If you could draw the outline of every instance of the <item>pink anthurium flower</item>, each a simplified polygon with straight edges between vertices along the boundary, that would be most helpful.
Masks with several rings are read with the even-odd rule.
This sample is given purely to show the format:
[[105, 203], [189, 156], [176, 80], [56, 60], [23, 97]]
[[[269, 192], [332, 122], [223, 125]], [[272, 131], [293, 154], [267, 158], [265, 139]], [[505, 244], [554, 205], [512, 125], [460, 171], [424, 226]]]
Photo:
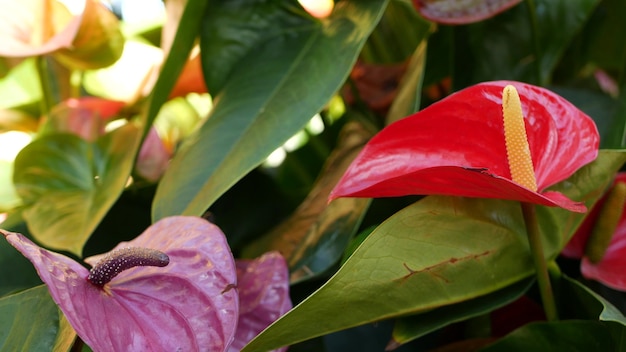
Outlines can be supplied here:
[[151, 182], [156, 182], [162, 176], [166, 169], [173, 152], [164, 142], [160, 137], [156, 129], [153, 126], [149, 131], [141, 147], [135, 167], [136, 172], [142, 177]]
[[[626, 212], [622, 208], [617, 221], [617, 225], [613, 233], [603, 235], [610, 236], [610, 240], [599, 260], [594, 260], [586, 254], [589, 245], [595, 245], [590, 243], [590, 238], [595, 226], [602, 216], [607, 216], [606, 212], [601, 211], [607, 201], [606, 196], [594, 206], [594, 207], [581, 226], [563, 250], [561, 254], [566, 257], [572, 258], [581, 259], [581, 272], [584, 277], [591, 280], [595, 280], [611, 288], [622, 291], [626, 291], [626, 249]], [[614, 181], [614, 185], [618, 183], [626, 184], [626, 171], [618, 174]]]
[[105, 133], [105, 127], [106, 123], [118, 114], [124, 108], [125, 103], [117, 101], [93, 97], [81, 97], [68, 99], [53, 107], [46, 119], [44, 130], [48, 129], [57, 132], [67, 132], [75, 134], [88, 141], [94, 141], [99, 137]]
[[472, 23], [480, 21], [494, 16], [521, 2], [521, 0], [492, 0], [470, 1], [448, 0], [413, 0], [414, 5], [419, 13], [425, 18], [438, 23], [455, 25]]
[[[239, 306], [239, 319], [234, 341], [229, 348], [229, 352], [239, 351], [250, 341], [263, 330], [285, 313], [292, 308], [292, 303], [289, 297], [289, 274], [285, 260], [278, 252], [269, 252], [255, 260], [236, 260], [240, 308]], [[288, 347], [284, 347], [276, 351], [286, 351]]]
[[[556, 206], [577, 212], [587, 211], [583, 204], [570, 200], [563, 194], [545, 189], [567, 178], [580, 168], [597, 157], [599, 141], [598, 131], [592, 119], [561, 97], [543, 88], [518, 82], [496, 81], [477, 84], [453, 94], [413, 115], [400, 120], [388, 126], [371, 139], [351, 165], [330, 195], [330, 200], [341, 197], [386, 197], [435, 194], [485, 198], [507, 199], [549, 206]], [[513, 180], [505, 142], [502, 101], [503, 87], [513, 85], [519, 93], [529, 149], [536, 181], [536, 191]]]
[[[257, 263], [248, 264], [247, 279], [257, 284], [244, 289], [246, 295], [250, 293], [245, 290], [270, 291], [259, 295], [267, 298], [262, 302], [239, 301], [236, 265], [221, 229], [201, 218], [178, 216], [160, 220], [132, 241], [121, 243], [109, 253], [88, 258], [87, 262], [96, 264], [90, 271], [68, 257], [42, 249], [20, 234], [3, 232], [7, 240], [33, 263], [42, 280], [47, 284], [51, 295], [80, 337], [95, 351], [227, 351], [235, 336], [240, 309], [260, 309], [259, 316], [274, 317], [283, 313], [290, 307], [286, 266], [279, 254], [268, 254]], [[257, 274], [262, 278], [267, 277], [268, 272], [275, 273], [274, 281], [268, 282], [253, 278]], [[242, 326], [244, 336], [250, 335], [246, 322]]]

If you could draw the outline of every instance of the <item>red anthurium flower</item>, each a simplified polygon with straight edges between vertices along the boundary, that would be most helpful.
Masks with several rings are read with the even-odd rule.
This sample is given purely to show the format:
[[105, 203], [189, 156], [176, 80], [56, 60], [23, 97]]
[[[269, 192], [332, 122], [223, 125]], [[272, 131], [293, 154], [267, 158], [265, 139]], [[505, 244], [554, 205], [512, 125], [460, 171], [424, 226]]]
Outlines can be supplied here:
[[[256, 302], [238, 302], [237, 277], [235, 263], [223, 233], [214, 225], [201, 218], [177, 216], [163, 219], [153, 225], [134, 240], [122, 243], [109, 253], [86, 259], [91, 263], [99, 263], [90, 271], [70, 258], [40, 248], [20, 234], [3, 232], [8, 241], [34, 264], [41, 278], [48, 286], [51, 295], [81, 338], [95, 351], [225, 351], [234, 339], [240, 307], [261, 307], [268, 312], [270, 304], [282, 314], [288, 298], [283, 293], [289, 283], [285, 280], [281, 285], [275, 280], [267, 284], [279, 292], [260, 304]], [[272, 269], [287, 278], [286, 266], [270, 254], [274, 261], [271, 265], [258, 264], [261, 270]], [[252, 289], [261, 290], [265, 289], [260, 279]], [[251, 269], [249, 276], [257, 273], [255, 269]]]
[[[599, 137], [595, 124], [589, 117], [563, 98], [543, 88], [518, 82], [497, 81], [478, 84], [453, 94], [415, 114], [391, 124], [372, 138], [351, 165], [330, 195], [331, 200], [340, 197], [385, 197], [434, 194], [486, 198], [508, 199], [549, 206], [557, 206], [576, 212], [586, 212], [585, 206], [569, 199], [559, 192], [544, 191], [548, 187], [566, 179], [577, 170], [597, 157]], [[519, 93], [528, 146], [536, 181], [536, 190], [512, 179], [510, 168], [516, 161], [509, 161], [505, 139], [502, 102], [503, 88], [511, 84]]]
[[[617, 225], [613, 234], [603, 234], [610, 236], [610, 241], [603, 254], [599, 260], [593, 260], [585, 253], [589, 250], [587, 247], [594, 244], [590, 243], [590, 237], [600, 217], [608, 215], [602, 209], [607, 201], [606, 196], [598, 202], [584, 222], [561, 253], [566, 257], [582, 259], [581, 266], [581, 273], [585, 278], [598, 281], [611, 288], [622, 291], [626, 291], [626, 249], [626, 211], [622, 210], [617, 221]], [[626, 173], [622, 172], [617, 175], [614, 184], [621, 183], [626, 185]]]
[[432, 21], [444, 24], [465, 24], [477, 22], [492, 17], [521, 2], [521, 0], [490, 0], [470, 1], [448, 0], [413, 0], [414, 5], [418, 11], [423, 17]]

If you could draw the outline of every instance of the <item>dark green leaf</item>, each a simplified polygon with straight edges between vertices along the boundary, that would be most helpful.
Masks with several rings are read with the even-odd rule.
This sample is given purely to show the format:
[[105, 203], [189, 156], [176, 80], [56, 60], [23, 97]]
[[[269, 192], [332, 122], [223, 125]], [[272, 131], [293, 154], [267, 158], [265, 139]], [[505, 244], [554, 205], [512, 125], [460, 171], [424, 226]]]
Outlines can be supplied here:
[[626, 319], [622, 313], [613, 305], [601, 296], [579, 282], [570, 278], [563, 276], [559, 283], [558, 290], [559, 294], [558, 298], [560, 315], [563, 318], [599, 320], [604, 321], [612, 321], [626, 326]]
[[[467, 80], [459, 84], [459, 87], [483, 81], [499, 79], [510, 79], [544, 85], [550, 82], [552, 73], [568, 45], [583, 27], [599, 0], [537, 0], [519, 5], [489, 20], [474, 24], [467, 27], [466, 37], [459, 36], [457, 43], [462, 43], [457, 59], [459, 64], [459, 73], [465, 76]], [[468, 50], [472, 58], [468, 61]], [[529, 3], [535, 5], [529, 10]]]
[[432, 22], [426, 20], [417, 13], [412, 3], [402, 0], [392, 0], [387, 7], [380, 21], [366, 42], [360, 57], [364, 61], [369, 63], [388, 64], [399, 63], [405, 61], [413, 54], [420, 43], [427, 38], [430, 32], [434, 30], [435, 26]]
[[[1, 296], [38, 285], [42, 283], [38, 275], [31, 262], [6, 241], [2, 239], [0, 242], [0, 296]], [[27, 233], [27, 229], [25, 229], [25, 225], [17, 213], [13, 213], [0, 225], [0, 228], [16, 232]]]
[[68, 351], [76, 336], [74, 331], [66, 320], [49, 294], [46, 286], [42, 285], [10, 296], [0, 298], [0, 317], [0, 351], [12, 352], [17, 351]]
[[15, 160], [14, 182], [18, 193], [22, 198], [26, 207], [22, 214], [34, 238], [46, 246], [57, 249], [66, 250], [80, 256], [84, 244], [123, 190], [131, 170], [134, 155], [128, 151], [135, 149], [139, 136], [138, 129], [131, 123], [102, 136], [96, 143], [88, 142], [74, 135], [66, 134], [50, 134], [34, 141], [22, 150]]
[[592, 351], [622, 351], [626, 349], [626, 327], [615, 323], [592, 321], [563, 321], [559, 322], [553, 322], [531, 323], [517, 330], [491, 345], [481, 350], [483, 352], [498, 352], [530, 351], [537, 352], [544, 351], [548, 352], [557, 351], [587, 352]]
[[422, 83], [424, 76], [424, 72], [426, 57], [426, 41], [424, 41], [416, 50], [410, 60], [405, 74], [400, 84], [397, 95], [390, 108], [386, 118], [386, 124], [388, 125], [400, 119], [419, 111], [420, 107], [422, 90]]
[[396, 322], [393, 333], [392, 340], [395, 346], [401, 345], [435, 330], [455, 322], [458, 322], [490, 312], [495, 309], [503, 306], [516, 300], [527, 291], [534, 280], [528, 278], [505, 288], [471, 300], [443, 307], [421, 314], [404, 318], [399, 318]]
[[[318, 22], [288, 17], [281, 13], [281, 30], [274, 34], [275, 27], [266, 28], [273, 37], [258, 44], [256, 35], [251, 35], [254, 50], [246, 52], [229, 72], [227, 79], [215, 99], [215, 105], [209, 117], [196, 135], [189, 138], [172, 161], [157, 190], [153, 210], [153, 220], [175, 214], [200, 215], [220, 196], [248, 172], [263, 161], [268, 155], [304, 126], [323, 106], [336, 91], [347, 76], [363, 43], [378, 20], [386, 4], [385, 0], [363, 1], [340, 1], [330, 17]], [[205, 70], [210, 51], [207, 46], [216, 39], [211, 34], [212, 27], [204, 26], [201, 45]], [[209, 10], [218, 12], [238, 4], [243, 14], [248, 13], [247, 2], [223, 2]], [[243, 27], [241, 36], [259, 28]], [[278, 8], [266, 10], [273, 14], [285, 10]], [[236, 29], [219, 27], [227, 33]]]
[[587, 58], [605, 70], [618, 70], [621, 74], [623, 80], [626, 67], [626, 43], [615, 33], [622, 33], [626, 32], [626, 21], [623, 19], [626, 14], [626, 2], [619, 0], [603, 0], [590, 20], [587, 32]]

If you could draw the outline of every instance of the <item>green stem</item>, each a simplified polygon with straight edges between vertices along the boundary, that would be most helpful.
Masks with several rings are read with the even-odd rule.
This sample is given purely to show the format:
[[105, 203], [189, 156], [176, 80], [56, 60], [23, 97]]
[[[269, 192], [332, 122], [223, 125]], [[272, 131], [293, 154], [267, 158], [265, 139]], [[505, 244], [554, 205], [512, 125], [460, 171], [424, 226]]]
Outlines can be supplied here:
[[38, 73], [42, 96], [40, 105], [41, 107], [40, 115], [47, 115], [54, 104], [53, 96], [46, 58], [43, 56], [37, 56], [36, 59], [36, 65]]
[[530, 203], [522, 203], [522, 210], [525, 223], [532, 256], [536, 272], [537, 282], [542, 300], [544, 311], [548, 321], [554, 321], [558, 320], [558, 315], [554, 296], [550, 281], [550, 279], [544, 254], [542, 242], [536, 215], [535, 206]]

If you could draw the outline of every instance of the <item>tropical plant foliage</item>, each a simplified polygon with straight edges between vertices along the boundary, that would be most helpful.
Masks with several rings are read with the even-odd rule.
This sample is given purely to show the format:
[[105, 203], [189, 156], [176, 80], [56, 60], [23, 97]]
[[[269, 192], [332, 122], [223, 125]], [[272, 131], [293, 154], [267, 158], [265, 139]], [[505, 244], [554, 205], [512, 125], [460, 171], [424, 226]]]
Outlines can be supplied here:
[[[516, 0], [502, 1], [340, 0], [334, 1], [262, 0], [168, 0], [158, 21], [138, 23], [95, 0], [81, 0], [71, 7], [58, 0], [0, 1], [0, 161], [0, 207], [3, 238], [0, 243], [0, 350], [75, 351], [142, 350], [255, 351], [280, 350], [301, 351], [424, 351], [444, 346], [456, 350], [626, 350], [625, 190], [622, 170], [626, 157], [626, 42], [617, 33], [626, 33], [626, 4], [619, 0]], [[130, 246], [153, 249], [170, 258], [163, 268], [140, 263], [99, 286], [88, 282], [89, 268], [113, 250]], [[512, 170], [516, 162], [507, 148], [503, 90], [519, 92], [521, 115], [535, 189], [520, 181]]]

